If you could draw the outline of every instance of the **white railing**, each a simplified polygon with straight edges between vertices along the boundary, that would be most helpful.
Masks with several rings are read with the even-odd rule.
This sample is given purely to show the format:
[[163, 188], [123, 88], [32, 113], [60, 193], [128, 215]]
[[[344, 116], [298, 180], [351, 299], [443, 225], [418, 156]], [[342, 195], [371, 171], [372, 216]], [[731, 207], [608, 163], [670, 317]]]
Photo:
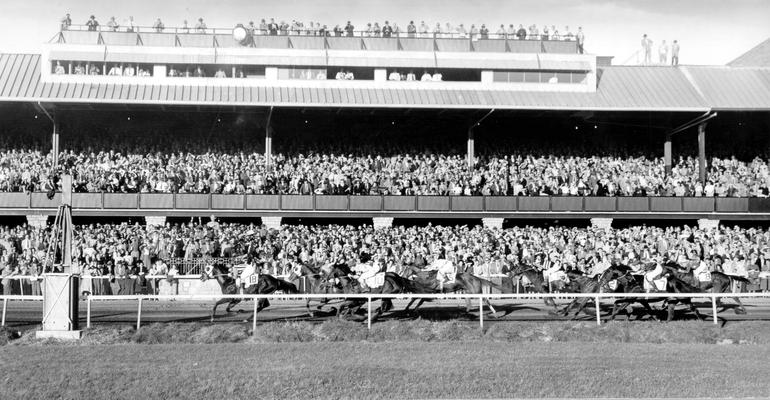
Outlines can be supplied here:
[[[703, 298], [711, 300], [712, 308], [713, 323], [718, 325], [717, 298], [770, 298], [770, 293], [539, 293], [502, 294], [241, 294], [223, 295], [219, 294], [199, 295], [107, 295], [103, 296], [91, 295], [86, 298], [86, 322], [87, 328], [91, 328], [91, 302], [96, 301], [138, 300], [137, 315], [137, 330], [141, 327], [142, 304], [144, 300], [179, 300], [183, 301], [231, 299], [254, 300], [252, 330], [256, 331], [258, 299], [277, 300], [336, 299], [359, 299], [367, 301], [367, 326], [371, 330], [372, 314], [372, 301], [380, 299], [418, 299], [451, 300], [477, 299], [479, 304], [479, 323], [482, 330], [484, 326], [484, 316], [483, 312], [484, 300], [503, 299], [517, 300], [538, 299], [570, 299], [585, 298], [594, 300], [597, 325], [601, 325], [601, 315], [600, 311], [601, 299], [643, 298], [647, 299], [664, 298]], [[13, 296], [0, 296], [3, 301], [2, 316], [2, 325], [5, 325], [8, 300], [43, 300], [43, 296]]]

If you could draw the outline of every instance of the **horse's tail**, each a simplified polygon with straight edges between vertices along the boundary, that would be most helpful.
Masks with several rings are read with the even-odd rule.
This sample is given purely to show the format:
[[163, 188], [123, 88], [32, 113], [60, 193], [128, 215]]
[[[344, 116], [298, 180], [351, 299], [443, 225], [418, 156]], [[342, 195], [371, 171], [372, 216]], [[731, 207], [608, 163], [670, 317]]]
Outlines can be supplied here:
[[740, 276], [731, 275], [727, 275], [730, 279], [732, 284], [734, 282], [739, 282], [747, 284], [749, 284], [752, 282], [748, 279]]
[[[505, 293], [505, 288], [500, 285], [496, 284], [491, 281], [471, 274], [472, 277], [476, 279], [479, 283], [482, 289], [486, 287], [486, 288], [493, 289], [500, 291], [501, 293]], [[466, 290], [470, 289], [467, 283], [463, 286], [466, 286]]]
[[280, 290], [286, 294], [298, 294], [299, 292], [297, 288], [293, 283], [280, 279], [277, 280], [278, 286], [278, 290]]

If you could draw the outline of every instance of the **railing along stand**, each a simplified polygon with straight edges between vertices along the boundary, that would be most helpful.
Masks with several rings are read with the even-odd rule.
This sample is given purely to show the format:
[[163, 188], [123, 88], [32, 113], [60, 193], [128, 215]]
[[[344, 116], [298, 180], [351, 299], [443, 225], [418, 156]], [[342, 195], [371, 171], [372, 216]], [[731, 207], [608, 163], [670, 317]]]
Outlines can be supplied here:
[[137, 323], [137, 328], [135, 329], [139, 330], [141, 325], [141, 320], [142, 306], [143, 300], [144, 299], [140, 298], [138, 300], [138, 304]]
[[595, 297], [595, 301], [596, 319], [597, 325], [601, 325], [600, 303], [599, 301], [600, 297], [598, 296]]
[[86, 325], [87, 329], [90, 329], [91, 327], [91, 302], [90, 295], [89, 295], [86, 300], [87, 300], [87, 306]]
[[483, 298], [481, 297], [479, 297], [479, 318], [480, 328], [483, 332], [484, 326], [483, 305]]
[[257, 323], [258, 303], [259, 299], [255, 297], [254, 299], [253, 316], [252, 331], [252, 335], [255, 335], [256, 331]]
[[367, 298], [368, 302], [368, 311], [367, 315], [368, 329], [371, 330], [372, 318], [371, 314], [372, 298], [370, 297]]

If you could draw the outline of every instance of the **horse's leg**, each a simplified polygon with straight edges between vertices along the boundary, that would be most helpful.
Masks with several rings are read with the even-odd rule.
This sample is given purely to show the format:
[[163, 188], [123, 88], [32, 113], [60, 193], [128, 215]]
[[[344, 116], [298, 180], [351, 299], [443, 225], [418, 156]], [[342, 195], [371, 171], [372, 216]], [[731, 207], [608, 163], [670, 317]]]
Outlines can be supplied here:
[[267, 299], [263, 298], [258, 300], [258, 304], [257, 311], [258, 312], [270, 306], [270, 302]]
[[702, 316], [694, 305], [692, 301], [693, 300], [689, 298], [683, 301], [688, 305], [688, 306], [690, 310], [694, 313], [699, 321], [703, 321], [703, 317]]
[[210, 320], [212, 322], [214, 322], [214, 320], [217, 308], [219, 305], [224, 303], [225, 302], [230, 301], [226, 299], [221, 299], [217, 301], [213, 307]]
[[496, 311], [489, 301], [488, 299], [484, 299], [484, 301], [490, 309], [492, 314], [492, 317], [497, 318], [496, 313]]
[[645, 310], [655, 321], [659, 321], [648, 301], [644, 300], [640, 300], [639, 303], [643, 305], [645, 309]]
[[[624, 300], [618, 300], [614, 302], [612, 311], [609, 320], [613, 321], [618, 313], [621, 309], [625, 309], [628, 305], [628, 303]], [[619, 306], [623, 303], [623, 307]], [[630, 320], [630, 315], [629, 318]]]
[[[233, 307], [241, 302], [241, 299], [223, 299], [222, 303], [230, 301], [227, 307], [226, 308], [226, 312], [230, 313], [232, 308]], [[241, 310], [237, 310], [240, 312], [241, 312]]]
[[574, 314], [572, 320], [576, 319], [578, 315], [581, 311], [583, 311], [587, 304], [588, 300], [588, 298], [581, 298], [579, 303], [580, 305], [577, 310]]
[[410, 306], [418, 299], [412, 298], [411, 298], [409, 302], [406, 307], [405, 306], [404, 312], [408, 312]]
[[393, 309], [393, 303], [391, 299], [384, 299], [380, 302], [382, 303], [380, 307], [383, 313], [391, 310]]
[[670, 302], [669, 302], [667, 306], [668, 310], [668, 314], [666, 322], [670, 322], [673, 320], [675, 312], [676, 302], [672, 301]]
[[[313, 318], [314, 316], [314, 312], [311, 310], [310, 305], [311, 299], [309, 298], [307, 299], [306, 300], [306, 308], [308, 312], [310, 318]], [[319, 308], [320, 310], [320, 305]]]
[[412, 312], [416, 312], [419, 307], [423, 304], [424, 304], [425, 300], [424, 298], [420, 298], [417, 304], [412, 310]]
[[732, 298], [735, 300], [738, 305], [738, 309], [737, 307], [734, 312], [737, 314], [746, 314], [746, 310], [740, 299], [741, 298], [736, 297]]

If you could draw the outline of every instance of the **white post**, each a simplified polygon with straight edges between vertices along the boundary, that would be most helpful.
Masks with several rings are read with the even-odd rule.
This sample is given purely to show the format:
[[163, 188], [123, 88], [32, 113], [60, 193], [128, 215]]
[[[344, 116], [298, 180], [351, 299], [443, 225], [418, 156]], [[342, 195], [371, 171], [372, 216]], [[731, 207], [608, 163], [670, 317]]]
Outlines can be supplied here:
[[87, 328], [91, 329], [91, 303], [90, 294], [87, 298]]
[[139, 298], [138, 305], [137, 324], [137, 330], [139, 330], [140, 329], [141, 321], [142, 303], [143, 299], [141, 298]]
[[479, 317], [480, 327], [483, 331], [484, 325], [483, 306], [483, 299], [481, 296], [479, 299]]
[[255, 297], [254, 300], [254, 306], [253, 310], [254, 314], [253, 316], [252, 331], [252, 335], [254, 335], [256, 331], [257, 321], [258, 303], [259, 299]]
[[713, 319], [713, 323], [718, 326], [717, 304], [716, 301], [716, 294], [712, 293], [712, 307]]
[[599, 296], [596, 296], [595, 300], [596, 318], [597, 325], [601, 325], [601, 321], [600, 308]]
[[371, 330], [371, 322], [372, 324], [371, 317], [371, 312], [372, 298], [370, 297], [368, 297], [368, 312], [367, 316], [368, 322], [368, 329]]
[[3, 301], [2, 320], [0, 324], [0, 326], [5, 326], [6, 317], [7, 307], [7, 303], [8, 299], [4, 297]]

